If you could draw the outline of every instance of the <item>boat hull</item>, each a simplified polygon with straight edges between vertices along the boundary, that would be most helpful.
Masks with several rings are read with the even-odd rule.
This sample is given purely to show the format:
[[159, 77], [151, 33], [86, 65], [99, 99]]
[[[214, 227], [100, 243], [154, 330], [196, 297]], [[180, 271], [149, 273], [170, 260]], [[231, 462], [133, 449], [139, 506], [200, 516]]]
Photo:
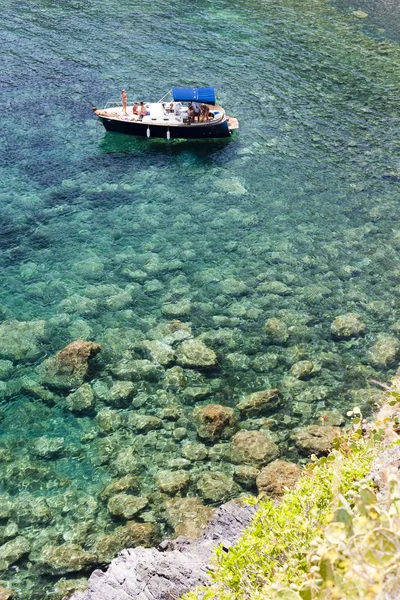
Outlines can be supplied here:
[[[154, 138], [178, 139], [205, 139], [228, 137], [232, 134], [227, 120], [217, 123], [213, 125], [209, 124], [175, 125], [171, 126], [167, 124], [155, 124], [146, 122], [134, 121], [128, 121], [100, 116], [99, 117], [107, 131], [115, 132], [129, 135]], [[150, 136], [147, 133], [149, 128]], [[167, 134], [169, 130], [169, 138]]]

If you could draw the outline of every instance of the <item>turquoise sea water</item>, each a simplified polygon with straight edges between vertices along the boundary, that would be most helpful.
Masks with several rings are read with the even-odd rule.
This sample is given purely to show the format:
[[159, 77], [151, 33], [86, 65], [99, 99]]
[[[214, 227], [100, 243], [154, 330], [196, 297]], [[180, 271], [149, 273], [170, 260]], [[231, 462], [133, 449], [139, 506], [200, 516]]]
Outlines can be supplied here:
[[[398, 111], [400, 50], [395, 7], [341, 4], [336, 8], [316, 2], [176, 2], [172, 4], [105, 0], [101, 3], [3, 0], [1, 11], [2, 32], [0, 184], [0, 352], [2, 357], [0, 383], [0, 584], [12, 586], [18, 598], [58, 597], [54, 591], [60, 577], [77, 579], [97, 564], [93, 559], [84, 573], [44, 565], [42, 549], [74, 542], [93, 555], [101, 536], [125, 524], [109, 516], [101, 491], [125, 472], [114, 468], [120, 451], [134, 447], [141, 461], [137, 480], [150, 505], [136, 520], [159, 523], [164, 537], [172, 533], [155, 480], [158, 470], [184, 467], [191, 478], [187, 496], [203, 496], [196, 483], [203, 472], [218, 471], [232, 478], [234, 466], [215, 449], [205, 461], [180, 462], [183, 444], [198, 441], [191, 414], [196, 406], [215, 402], [234, 408], [243, 395], [271, 387], [282, 389], [283, 404], [269, 422], [242, 419], [241, 428], [266, 430], [285, 458], [303, 461], [291, 438], [294, 427], [338, 421], [355, 403], [368, 412], [377, 397], [369, 379], [388, 380], [396, 369], [400, 328], [399, 121]], [[117, 98], [124, 87], [130, 100], [157, 100], [174, 85], [216, 85], [218, 101], [241, 123], [238, 135], [228, 140], [194, 142], [136, 139], [106, 133], [93, 117], [90, 109]], [[105, 434], [95, 416], [111, 404], [99, 387], [116, 384], [114, 365], [124, 358], [141, 358], [140, 341], [159, 338], [159, 328], [174, 318], [191, 325], [192, 333], [217, 353], [218, 367], [211, 372], [188, 368], [182, 390], [167, 390], [163, 375], [155, 380], [138, 377], [132, 406], [110, 406], [124, 421], [132, 414], [157, 416], [175, 406], [180, 419], [165, 422], [161, 429], [133, 433], [123, 427]], [[97, 395], [95, 409], [86, 415], [67, 410], [65, 390], [51, 390], [55, 398], [44, 402], [27, 382], [39, 381], [38, 365], [77, 338], [97, 341], [103, 347], [90, 382]], [[364, 336], [347, 340], [333, 339], [330, 327], [335, 317], [356, 312], [367, 326]], [[314, 362], [316, 375], [301, 383], [289, 375], [292, 364], [305, 359]], [[279, 343], [266, 335], [266, 320], [279, 318], [288, 334]], [[248, 491], [237, 482], [219, 501]], [[15, 322], [43, 321], [37, 334]], [[369, 352], [383, 336], [390, 353]], [[368, 21], [350, 14], [360, 8], [372, 13]], [[185, 386], [202, 390], [195, 399], [184, 394]], [[28, 345], [33, 352], [21, 357], [14, 348]], [[42, 437], [53, 450], [37, 451]]]

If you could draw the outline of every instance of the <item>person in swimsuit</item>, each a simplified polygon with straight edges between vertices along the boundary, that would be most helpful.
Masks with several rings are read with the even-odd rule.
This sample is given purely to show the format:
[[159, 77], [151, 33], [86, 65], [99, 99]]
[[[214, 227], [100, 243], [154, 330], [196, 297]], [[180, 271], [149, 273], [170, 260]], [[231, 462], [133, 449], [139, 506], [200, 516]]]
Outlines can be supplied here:
[[126, 116], [127, 114], [127, 95], [124, 89], [123, 91], [122, 89], [121, 96], [123, 111], [123, 112]]
[[210, 109], [209, 109], [208, 105], [204, 104], [201, 104], [200, 107], [200, 120], [201, 122], [208, 121]]
[[193, 119], [194, 121], [196, 116], [198, 121], [199, 121], [200, 117], [200, 104], [196, 101], [192, 103], [192, 105], [194, 113]]
[[139, 117], [140, 120], [144, 119], [142, 118], [147, 115], [147, 109], [143, 102], [141, 100], [140, 104]]
[[140, 113], [140, 111], [139, 106], [137, 102], [136, 101], [133, 105], [132, 110], [133, 115], [139, 115]]
[[194, 118], [194, 112], [193, 103], [191, 102], [188, 103], [187, 114], [187, 119], [189, 126]]

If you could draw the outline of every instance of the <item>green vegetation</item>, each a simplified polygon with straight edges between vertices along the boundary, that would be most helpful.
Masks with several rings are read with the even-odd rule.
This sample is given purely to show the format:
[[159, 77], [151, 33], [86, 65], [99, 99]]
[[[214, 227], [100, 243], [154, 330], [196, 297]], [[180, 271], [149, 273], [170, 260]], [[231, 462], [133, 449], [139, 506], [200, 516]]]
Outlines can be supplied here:
[[399, 597], [400, 549], [400, 490], [397, 477], [387, 476], [387, 500], [384, 508], [378, 505], [373, 482], [367, 478], [373, 461], [384, 448], [384, 426], [393, 421], [391, 417], [368, 427], [368, 435], [358, 409], [347, 414], [353, 417], [354, 430], [335, 442], [335, 447], [329, 456], [311, 462], [294, 490], [288, 491], [278, 506], [270, 499], [263, 500], [254, 520], [235, 547], [227, 553], [217, 550], [212, 576], [213, 586], [189, 593], [185, 599], [252, 600], [270, 599], [293, 600], [372, 600]]

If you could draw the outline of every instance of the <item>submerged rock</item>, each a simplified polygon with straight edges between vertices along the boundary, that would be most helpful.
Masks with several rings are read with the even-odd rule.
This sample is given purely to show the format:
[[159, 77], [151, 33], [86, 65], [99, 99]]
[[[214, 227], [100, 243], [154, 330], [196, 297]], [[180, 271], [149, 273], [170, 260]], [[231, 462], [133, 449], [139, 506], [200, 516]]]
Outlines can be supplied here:
[[332, 447], [333, 439], [341, 435], [341, 431], [339, 428], [330, 426], [311, 425], [303, 428], [296, 429], [293, 434], [293, 439], [297, 447], [305, 455], [315, 454], [319, 456], [327, 454]]
[[96, 555], [88, 553], [79, 545], [67, 543], [59, 546], [49, 546], [44, 549], [39, 560], [41, 571], [50, 574], [64, 574], [81, 570], [97, 563], [98, 560]]
[[284, 461], [279, 459], [272, 462], [261, 470], [257, 478], [256, 482], [259, 493], [265, 493], [273, 497], [279, 497], [283, 495], [286, 488], [293, 488], [298, 480], [302, 472], [301, 467], [294, 463]]
[[197, 431], [199, 437], [206, 440], [226, 439], [232, 436], [238, 427], [236, 416], [232, 408], [223, 406], [218, 404], [210, 404], [210, 405], [198, 407], [193, 412], [193, 418]]
[[160, 366], [149, 360], [124, 359], [111, 367], [111, 371], [117, 378], [122, 379], [130, 380], [137, 382], [144, 380], [155, 383], [161, 379], [164, 375], [164, 369]]
[[53, 387], [70, 389], [82, 385], [88, 373], [90, 360], [100, 351], [100, 345], [93, 342], [89, 342], [80, 340], [76, 340], [57, 353], [55, 358], [49, 358], [41, 365], [40, 370], [43, 382]]
[[134, 496], [123, 493], [119, 493], [109, 499], [108, 504], [108, 510], [111, 515], [115, 517], [121, 517], [129, 521], [135, 515], [143, 510], [147, 506], [148, 502], [147, 498], [139, 496]]
[[199, 498], [177, 498], [168, 499], [165, 504], [166, 518], [167, 522], [174, 530], [175, 536], [184, 536], [193, 539], [199, 536], [204, 531], [215, 511], [211, 508], [204, 505]]
[[234, 476], [234, 480], [240, 484], [243, 487], [250, 490], [256, 487], [256, 479], [260, 473], [260, 470], [255, 467], [248, 465], [239, 465], [235, 467]]
[[169, 345], [161, 341], [155, 340], [146, 340], [143, 342], [143, 346], [147, 351], [150, 358], [156, 362], [164, 366], [169, 365], [174, 362], [175, 356], [175, 352], [173, 348]]
[[331, 325], [331, 333], [334, 338], [339, 340], [359, 337], [365, 333], [367, 328], [360, 315], [356, 313], [346, 313], [335, 318]]
[[265, 465], [279, 456], [280, 451], [278, 446], [261, 431], [240, 431], [233, 436], [230, 449], [230, 457], [233, 463], [240, 464], [246, 464], [256, 466], [260, 466]]
[[215, 352], [207, 347], [203, 342], [198, 339], [185, 340], [177, 349], [177, 355], [176, 359], [179, 365], [186, 367], [203, 368], [216, 366], [217, 362], [217, 358]]
[[43, 436], [38, 438], [33, 442], [32, 447], [33, 452], [40, 458], [50, 459], [54, 457], [59, 454], [64, 447], [64, 437], [55, 437]]
[[139, 485], [138, 478], [131, 475], [127, 475], [113, 482], [106, 487], [101, 494], [102, 499], [107, 499], [119, 493], [129, 491], [135, 493], [139, 491]]
[[80, 413], [89, 412], [93, 409], [95, 405], [95, 401], [93, 392], [91, 387], [87, 382], [79, 387], [76, 391], [68, 395], [66, 399], [66, 404], [69, 410]]
[[308, 360], [303, 360], [305, 361], [300, 361], [293, 364], [290, 370], [291, 375], [296, 378], [301, 380], [306, 379], [313, 375], [318, 371], [312, 362]]
[[163, 492], [170, 494], [174, 494], [181, 493], [185, 492], [188, 486], [190, 481], [190, 477], [188, 473], [182, 470], [170, 471], [166, 470], [162, 470], [157, 473], [156, 478], [156, 482], [159, 489]]
[[125, 408], [129, 406], [133, 397], [136, 392], [136, 387], [132, 382], [128, 381], [117, 381], [110, 389], [108, 395], [108, 403], [118, 408]]
[[99, 562], [108, 563], [121, 551], [126, 548], [134, 548], [138, 546], [145, 547], [155, 546], [159, 542], [161, 535], [160, 529], [158, 525], [153, 523], [139, 523], [132, 521], [128, 521], [125, 526], [116, 529], [113, 533], [100, 536], [97, 540], [95, 548], [95, 552], [98, 557]]
[[29, 553], [30, 549], [30, 545], [27, 539], [21, 536], [19, 536], [11, 540], [0, 546], [0, 570], [6, 570], [12, 565], [19, 561], [23, 556]]
[[269, 389], [252, 393], [244, 397], [237, 405], [240, 412], [250, 416], [262, 413], [268, 413], [276, 409], [281, 403], [280, 391], [277, 389]]
[[234, 496], [238, 493], [238, 488], [231, 477], [228, 476], [221, 472], [216, 471], [214, 472], [206, 472], [201, 475], [197, 482], [197, 489], [200, 496], [206, 500], [213, 502], [222, 502]]
[[10, 588], [2, 587], [4, 586], [0, 585], [0, 600], [12, 600], [14, 597], [14, 591]]
[[191, 461], [201, 461], [207, 458], [208, 454], [208, 448], [203, 444], [199, 443], [195, 443], [189, 442], [182, 447], [182, 456], [187, 459]]
[[45, 337], [45, 329], [46, 323], [43, 319], [36, 321], [6, 321], [0, 324], [0, 358], [9, 359], [13, 361], [30, 360], [38, 358], [43, 352], [39, 344]]
[[268, 339], [271, 344], [281, 345], [286, 343], [289, 337], [289, 331], [287, 326], [285, 322], [276, 318], [272, 318], [267, 320], [265, 327], [266, 332]]
[[395, 365], [399, 357], [400, 349], [400, 344], [398, 339], [392, 336], [382, 335], [378, 340], [367, 352], [367, 358], [371, 365], [378, 368], [388, 368], [391, 366]]
[[146, 432], [162, 428], [162, 422], [160, 418], [150, 415], [145, 415], [141, 414], [131, 413], [129, 416], [126, 424], [128, 428], [137, 431]]

